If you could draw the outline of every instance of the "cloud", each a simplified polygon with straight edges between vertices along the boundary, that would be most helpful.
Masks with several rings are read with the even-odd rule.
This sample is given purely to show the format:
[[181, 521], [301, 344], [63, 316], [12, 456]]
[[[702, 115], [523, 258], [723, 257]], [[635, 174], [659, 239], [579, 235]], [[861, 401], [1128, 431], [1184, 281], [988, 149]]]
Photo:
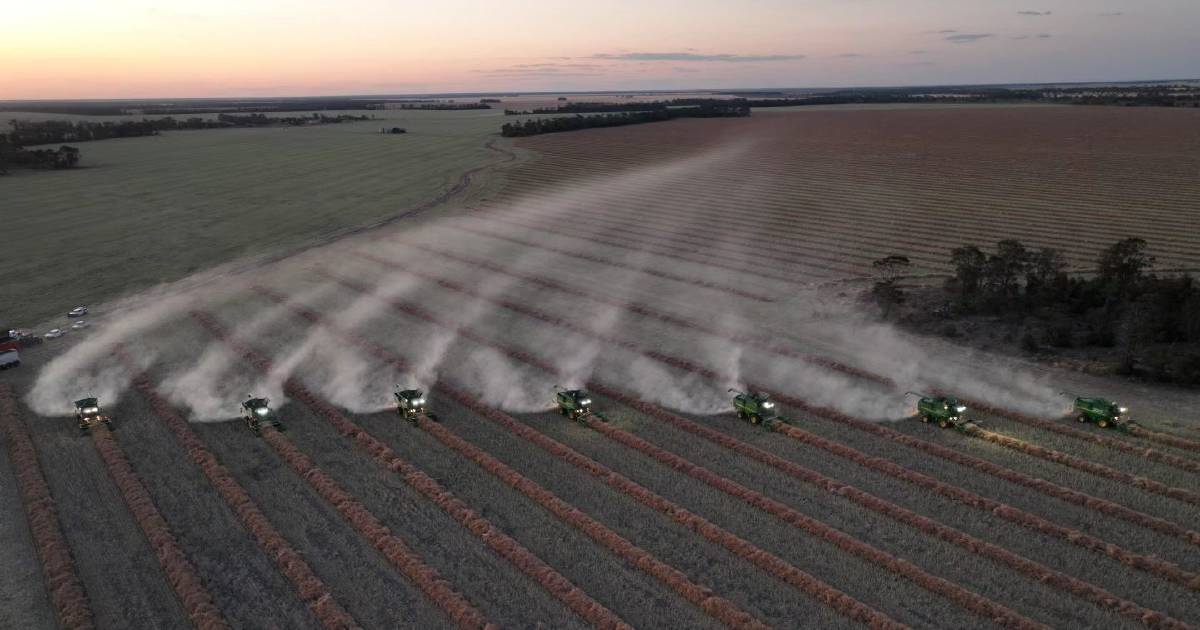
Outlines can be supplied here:
[[959, 31], [952, 29], [943, 29], [939, 30], [924, 31], [924, 34], [947, 34], [958, 33]]
[[1016, 12], [1020, 15], [1029, 16], [1048, 16], [1053, 13], [1050, 11], [1045, 11], [1023, 10]]
[[1123, 16], [1125, 12], [1117, 11], [1112, 12], [1104, 12], [1097, 14], [1103, 17], [1116, 17]]
[[960, 44], [973, 43], [980, 40], [994, 37], [994, 33], [959, 33], [946, 36], [944, 39], [947, 41]]
[[859, 53], [845, 53], [834, 56], [835, 58], [848, 59], [852, 59], [861, 58], [865, 56]]
[[766, 62], [791, 61], [804, 59], [805, 55], [753, 55], [731, 54], [702, 54], [687, 52], [632, 52], [615, 54], [605, 53], [598, 53], [591, 56], [591, 58], [623, 61], [639, 61], [643, 62], [652, 61], [694, 62]]
[[678, 73], [691, 73], [700, 72], [700, 70], [696, 68], [678, 67], [673, 67], [672, 70]]
[[1012, 37], [1012, 39], [1017, 40], [1040, 39], [1048, 39], [1053, 37], [1053, 35], [1045, 33], [1033, 35], [1023, 35]]
[[923, 49], [917, 49], [909, 52], [910, 55], [923, 55], [928, 53], [928, 51]]

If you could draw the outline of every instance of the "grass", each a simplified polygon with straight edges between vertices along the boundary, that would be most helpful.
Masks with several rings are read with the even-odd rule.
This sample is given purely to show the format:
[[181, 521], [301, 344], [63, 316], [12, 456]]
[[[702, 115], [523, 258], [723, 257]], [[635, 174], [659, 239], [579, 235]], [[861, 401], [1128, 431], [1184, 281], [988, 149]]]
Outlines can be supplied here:
[[[296, 128], [239, 129], [167, 132], [160, 136], [103, 141], [81, 144], [84, 169], [60, 172], [19, 171], [0, 179], [0, 218], [5, 226], [5, 242], [0, 251], [0, 268], [7, 270], [0, 301], [6, 304], [6, 324], [31, 326], [80, 304], [95, 304], [244, 257], [291, 251], [393, 217], [442, 193], [456, 182], [463, 172], [496, 159], [499, 155], [483, 146], [504, 119], [501, 110], [460, 112], [378, 112], [379, 121]], [[407, 127], [406, 136], [379, 135], [380, 126]]]

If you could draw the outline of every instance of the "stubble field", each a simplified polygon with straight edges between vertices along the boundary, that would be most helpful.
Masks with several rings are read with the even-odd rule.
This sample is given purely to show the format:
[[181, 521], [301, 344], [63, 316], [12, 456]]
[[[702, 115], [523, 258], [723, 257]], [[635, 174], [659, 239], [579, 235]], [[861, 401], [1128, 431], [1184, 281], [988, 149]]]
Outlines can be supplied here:
[[[2, 626], [43, 627], [78, 619], [103, 627], [631, 627], [925, 628], [1012, 627], [1188, 628], [1200, 624], [1200, 449], [1195, 392], [1161, 391], [1054, 372], [912, 336], [873, 321], [826, 283], [854, 279], [885, 253], [908, 253], [926, 273], [944, 273], [944, 252], [961, 241], [894, 227], [907, 212], [990, 242], [1006, 236], [1061, 248], [1082, 266], [1110, 239], [1097, 229], [1087, 241], [1062, 242], [1088, 208], [1147, 237], [1164, 265], [1195, 267], [1194, 231], [1163, 228], [1179, 245], [1151, 234], [1160, 219], [1186, 225], [1196, 218], [1175, 207], [1200, 193], [1185, 180], [1189, 126], [1138, 111], [965, 109], [934, 115], [932, 109], [758, 113], [748, 121], [684, 121], [521, 140], [536, 157], [504, 172], [504, 184], [453, 213], [422, 216], [177, 293], [164, 290], [100, 310], [96, 328], [63, 348], [41, 347], [0, 384], [5, 489], [4, 551]], [[1120, 394], [1145, 427], [1133, 436], [1074, 423], [1059, 391], [1085, 387]], [[937, 389], [968, 397], [983, 431], [969, 435], [914, 421], [908, 391]], [[791, 423], [770, 429], [740, 421], [729, 412], [729, 387], [770, 391]], [[257, 437], [232, 417], [248, 393], [269, 396], [288, 429]], [[553, 386], [587, 387], [608, 418], [572, 422], [553, 412]], [[99, 394], [117, 427], [80, 437], [67, 413], [73, 397]], [[424, 387], [438, 418], [407, 423], [390, 406], [395, 385]], [[1120, 178], [1135, 161], [1164, 166], [1137, 195], [1095, 174], [1101, 168]], [[1114, 117], [1146, 129], [1123, 140]], [[1085, 175], [1054, 171], [1050, 165], [1070, 158]], [[1063, 148], [1085, 131], [1094, 135], [1090, 148]], [[1027, 225], [1035, 219], [1048, 226], [1042, 243]]]

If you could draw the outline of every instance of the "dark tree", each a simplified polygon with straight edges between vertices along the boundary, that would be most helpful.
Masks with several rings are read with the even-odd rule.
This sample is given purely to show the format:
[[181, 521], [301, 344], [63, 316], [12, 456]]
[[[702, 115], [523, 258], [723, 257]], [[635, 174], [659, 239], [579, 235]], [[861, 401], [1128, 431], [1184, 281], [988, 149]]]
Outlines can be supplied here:
[[968, 245], [952, 250], [951, 255], [951, 263], [955, 269], [955, 279], [962, 301], [966, 302], [979, 293], [986, 270], [988, 258], [977, 246]]
[[1098, 274], [1101, 279], [1113, 285], [1119, 292], [1124, 292], [1135, 285], [1141, 278], [1143, 274], [1153, 266], [1155, 258], [1146, 252], [1147, 243], [1142, 238], [1126, 238], [1116, 243], [1104, 251], [1099, 259]]

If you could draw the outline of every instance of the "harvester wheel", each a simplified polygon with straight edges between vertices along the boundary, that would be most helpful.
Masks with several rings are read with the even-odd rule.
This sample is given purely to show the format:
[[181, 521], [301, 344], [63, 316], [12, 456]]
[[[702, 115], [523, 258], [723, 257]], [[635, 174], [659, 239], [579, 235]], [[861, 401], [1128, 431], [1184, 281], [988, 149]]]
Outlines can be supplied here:
[[1108, 428], [1110, 425], [1109, 419], [1105, 418], [1101, 418], [1097, 423], [1100, 428]]
[[944, 429], [949, 427], [950, 425], [949, 421], [945, 419], [942, 419], [938, 421], [938, 425], [939, 427]]
[[1081, 414], [1077, 417], [1077, 421], [1081, 423], [1086, 423], [1087, 419], [1086, 415], [1082, 414]]
[[929, 417], [925, 415], [920, 415], [920, 419], [923, 423], [927, 423], [931, 422]]
[[750, 420], [751, 424], [755, 425], [759, 425], [762, 421], [761, 417], [757, 414], [750, 415]]
[[737, 411], [737, 417], [741, 420], [747, 420], [748, 416], [747, 415], [744, 411]]

